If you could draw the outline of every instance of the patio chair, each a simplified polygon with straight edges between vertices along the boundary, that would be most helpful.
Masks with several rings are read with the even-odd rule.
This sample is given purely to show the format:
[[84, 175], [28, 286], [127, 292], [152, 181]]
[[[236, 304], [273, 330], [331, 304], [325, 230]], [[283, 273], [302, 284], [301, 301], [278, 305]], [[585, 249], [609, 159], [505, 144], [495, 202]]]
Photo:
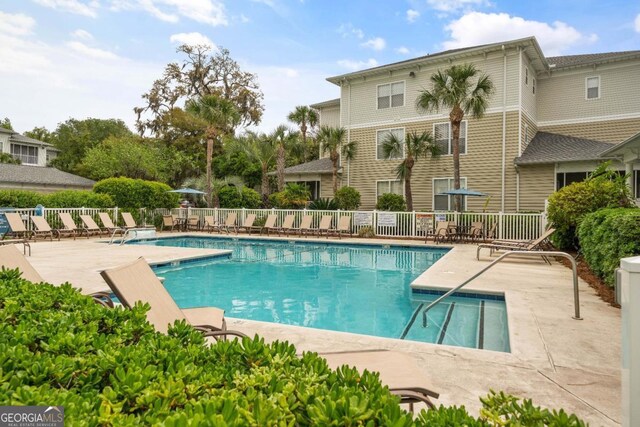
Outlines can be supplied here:
[[24, 223], [20, 214], [16, 212], [12, 213], [6, 212], [8, 213], [4, 213], [9, 227], [9, 230], [3, 235], [3, 239], [10, 236], [15, 237], [26, 239], [25, 240], [30, 238], [32, 232], [27, 229]]
[[317, 229], [318, 234], [319, 238], [321, 236], [323, 232], [327, 235], [327, 239], [329, 237], [329, 233], [333, 232], [336, 230], [332, 228], [331, 229], [331, 225], [333, 217], [330, 215], [325, 215], [321, 217], [320, 223]]
[[[54, 233], [50, 226], [46, 220], [43, 216], [29, 216], [35, 228], [32, 232], [32, 236], [35, 241], [38, 236], [43, 236], [46, 241], [47, 236], [52, 242]], [[58, 236], [58, 240], [60, 240], [59, 235]]]
[[98, 215], [103, 225], [103, 229], [107, 231], [112, 237], [119, 233], [123, 235], [126, 229], [122, 227], [116, 226], [113, 222], [110, 216], [107, 212], [99, 212]]
[[379, 373], [380, 381], [389, 388], [392, 393], [400, 397], [401, 404], [408, 404], [412, 413], [414, 403], [422, 402], [432, 409], [436, 408], [431, 399], [437, 399], [439, 394], [422, 386], [428, 384], [430, 380], [426, 377], [414, 358], [407, 354], [395, 351], [381, 350], [366, 350], [362, 351], [327, 353], [319, 353], [321, 357], [325, 358], [330, 368], [336, 369], [344, 365], [353, 366], [360, 371], [365, 370]]
[[254, 226], [254, 223], [256, 219], [256, 215], [254, 214], [248, 214], [245, 219], [242, 225], [237, 227], [238, 232], [242, 229], [248, 232], [249, 236], [251, 234], [253, 230], [257, 230], [258, 231], [262, 228], [258, 226]]
[[218, 230], [219, 232], [219, 224], [215, 219], [213, 215], [207, 215], [209, 216], [204, 216], [204, 220], [203, 222], [202, 229], [203, 231], [208, 230], [210, 234], [213, 230]]
[[287, 215], [286, 215], [280, 227], [275, 227], [277, 228], [279, 237], [281, 232], [286, 235], [288, 233], [292, 231], [295, 219], [295, 215], [291, 214]]
[[[14, 245], [7, 245], [5, 246], [0, 246], [0, 267], [7, 269], [18, 269], [21, 273], [22, 278], [33, 283], [41, 283], [46, 282], [25, 257]], [[113, 307], [113, 303], [105, 292], [96, 292], [88, 295], [94, 299], [94, 301], [108, 307]]]
[[171, 232], [173, 231], [175, 227], [180, 224], [176, 221], [176, 218], [172, 215], [163, 215], [162, 229], [163, 231], [169, 228]]
[[265, 230], [268, 236], [271, 230], [277, 230], [278, 228], [276, 225], [277, 219], [277, 215], [273, 214], [269, 214], [266, 219], [265, 223], [260, 230], [260, 234], [262, 234]]
[[483, 229], [484, 231], [484, 223], [480, 221], [472, 222], [471, 226], [464, 236], [465, 240], [473, 242], [477, 240], [482, 240], [484, 237]]
[[336, 229], [336, 234], [337, 232], [339, 238], [341, 239], [342, 234], [344, 234], [348, 233], [351, 238], [353, 235], [353, 233], [351, 229], [351, 217], [347, 215], [340, 217], [337, 228]]
[[170, 325], [179, 320], [184, 320], [202, 332], [205, 336], [220, 337], [231, 335], [242, 337], [247, 336], [239, 332], [227, 330], [224, 315], [224, 310], [213, 307], [204, 307], [184, 309], [180, 309], [143, 257], [131, 263], [114, 268], [102, 271], [101, 275], [122, 304], [130, 309], [138, 302], [148, 303], [151, 307], [147, 314], [147, 319], [159, 332], [166, 333]]
[[[77, 226], [70, 213], [66, 212], [59, 212], [59, 217], [63, 224], [66, 233], [74, 233], [81, 236], [81, 230], [79, 230]], [[89, 237], [87, 234], [87, 238]]]
[[237, 224], [236, 225], [237, 219], [237, 213], [235, 212], [230, 212], [225, 219], [225, 220], [224, 224], [219, 225], [218, 229], [221, 233], [224, 230], [228, 235], [230, 231], [232, 229], [233, 229], [237, 235], [238, 231]]
[[136, 222], [131, 213], [127, 212], [121, 212], [121, 215], [123, 220], [125, 224], [124, 228], [127, 229], [139, 228]]
[[[552, 248], [552, 246], [549, 242], [549, 237], [555, 232], [555, 228], [548, 228], [541, 236], [536, 239], [528, 241], [504, 240], [495, 240], [489, 243], [483, 243], [478, 245], [477, 250], [476, 257], [479, 261], [479, 254], [482, 248], [487, 248], [490, 250], [490, 256], [496, 251], [538, 251]], [[550, 264], [550, 262], [547, 258], [543, 256], [543, 259]]]
[[296, 228], [292, 228], [291, 231], [294, 232], [298, 232], [301, 237], [304, 233], [312, 231], [311, 224], [312, 226], [313, 216], [311, 215], [304, 215], [301, 220], [300, 225]]
[[425, 236], [425, 244], [431, 236], [433, 238], [434, 242], [443, 241], [448, 237], [449, 230], [451, 223], [450, 221], [438, 221], [434, 230], [428, 230]]
[[198, 215], [192, 215], [187, 218], [186, 226], [186, 230], [193, 230], [200, 231], [201, 227], [200, 226], [200, 219]]
[[95, 235], [93, 234], [101, 235], [107, 231], [102, 229], [101, 229], [90, 215], [80, 215], [80, 218], [83, 224], [80, 234], [85, 233], [89, 238], [89, 235]]

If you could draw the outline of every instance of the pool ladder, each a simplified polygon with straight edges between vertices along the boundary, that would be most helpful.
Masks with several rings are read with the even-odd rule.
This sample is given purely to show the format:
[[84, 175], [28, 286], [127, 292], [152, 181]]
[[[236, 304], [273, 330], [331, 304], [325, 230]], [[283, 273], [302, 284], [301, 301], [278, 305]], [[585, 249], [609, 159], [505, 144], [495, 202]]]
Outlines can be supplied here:
[[579, 294], [578, 284], [577, 265], [575, 259], [568, 253], [557, 251], [510, 251], [503, 254], [488, 265], [456, 287], [450, 290], [432, 302], [424, 308], [425, 303], [421, 303], [417, 308], [403, 332], [400, 338], [404, 339], [413, 325], [419, 313], [422, 311], [422, 326], [427, 328], [427, 315], [428, 311], [448, 297], [456, 292], [503, 260], [508, 257], [518, 256], [522, 257], [541, 256], [546, 262], [546, 257], [562, 257], [568, 259], [571, 263], [573, 275], [574, 307], [575, 313], [572, 319], [579, 320], [583, 320], [580, 315]]

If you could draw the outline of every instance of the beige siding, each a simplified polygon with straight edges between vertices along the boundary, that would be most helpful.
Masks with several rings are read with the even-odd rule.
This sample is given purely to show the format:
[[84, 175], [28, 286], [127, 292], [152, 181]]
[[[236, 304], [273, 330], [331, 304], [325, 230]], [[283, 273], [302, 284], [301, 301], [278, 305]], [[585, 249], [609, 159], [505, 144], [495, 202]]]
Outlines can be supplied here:
[[[490, 114], [479, 120], [469, 120], [467, 133], [468, 143], [467, 154], [461, 155], [461, 177], [467, 177], [467, 187], [489, 194], [491, 198], [488, 208], [491, 212], [500, 210], [501, 187], [502, 129], [502, 114]], [[352, 130], [352, 139], [359, 142], [358, 153], [351, 163], [351, 185], [360, 191], [362, 198], [362, 209], [373, 209], [376, 201], [376, 181], [396, 179], [395, 169], [400, 162], [399, 160], [376, 160], [375, 134], [377, 130], [385, 127]], [[433, 179], [453, 177], [452, 158], [449, 154], [435, 159], [420, 159], [414, 168], [412, 181], [414, 205], [415, 210], [432, 210], [433, 194]], [[507, 113], [506, 196], [506, 210], [515, 210], [515, 169], [512, 161], [517, 156], [518, 138], [518, 112]], [[434, 121], [412, 122], [404, 126], [407, 132], [427, 130], [431, 132]], [[481, 211], [486, 198], [468, 198], [467, 210]]]
[[[541, 124], [547, 126], [553, 123], [543, 123], [561, 120], [571, 120], [622, 115], [632, 113], [640, 114], [640, 61], [636, 60], [621, 64], [601, 65], [595, 69], [587, 66], [583, 69], [551, 72], [551, 78], [541, 78], [538, 83], [538, 120]], [[585, 96], [585, 79], [592, 76], [600, 76], [600, 98], [587, 100]]]
[[[359, 78], [343, 85], [341, 92], [342, 115], [341, 120], [342, 125], [346, 127], [367, 127], [402, 122], [411, 122], [422, 119], [426, 114], [418, 112], [415, 106], [415, 102], [421, 89], [432, 87], [429, 79], [437, 70], [446, 68], [453, 64], [473, 63], [483, 72], [489, 75], [493, 82], [496, 90], [489, 103], [489, 111], [503, 107], [503, 56], [501, 52], [494, 53], [467, 58], [463, 61], [455, 61], [451, 64], [442, 62], [423, 66], [418, 69], [396, 71], [377, 77]], [[377, 86], [394, 82], [403, 82], [405, 86], [404, 106], [377, 110]], [[507, 52], [507, 105], [513, 109], [517, 109], [518, 99], [518, 75], [519, 69], [518, 60], [519, 56], [516, 50], [512, 49]], [[439, 113], [429, 113], [427, 118], [447, 117], [448, 113], [443, 111]], [[408, 76], [411, 71], [415, 72], [415, 77]], [[351, 101], [351, 111], [348, 109]]]
[[520, 211], [543, 211], [545, 206], [545, 201], [555, 190], [555, 173], [553, 164], [538, 165], [524, 166], [520, 167]]
[[523, 111], [522, 118], [522, 122], [521, 133], [522, 131], [521, 140], [521, 154], [526, 149], [531, 140], [535, 135], [538, 131], [538, 128], [535, 122]]
[[320, 111], [320, 125], [323, 126], [340, 127], [340, 106], [335, 107], [327, 108], [322, 108]]
[[[332, 174], [321, 174], [320, 193], [320, 198], [333, 198], [333, 191]], [[341, 186], [341, 178], [338, 174], [338, 188], [342, 187]]]
[[[533, 91], [534, 78], [536, 81], [536, 93], [538, 90], [537, 83], [537, 79], [534, 68], [532, 66], [527, 56], [523, 52], [522, 57], [523, 61], [522, 68], [522, 74], [520, 79], [522, 110], [534, 121], [536, 121], [536, 109], [537, 111], [536, 102], [536, 96]], [[528, 68], [528, 82], [526, 82], [525, 75]]]
[[622, 142], [640, 131], [640, 118], [634, 119], [603, 121], [596, 121], [588, 123], [579, 123], [562, 125], [548, 126], [540, 126], [538, 130], [549, 132], [602, 141], [615, 143]]

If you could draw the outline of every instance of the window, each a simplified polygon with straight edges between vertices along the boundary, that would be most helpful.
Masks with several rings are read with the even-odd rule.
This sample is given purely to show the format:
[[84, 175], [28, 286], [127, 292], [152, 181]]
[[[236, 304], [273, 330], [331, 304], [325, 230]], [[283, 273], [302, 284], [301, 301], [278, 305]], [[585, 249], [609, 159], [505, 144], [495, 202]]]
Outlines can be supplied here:
[[588, 172], [562, 172], [556, 174], [556, 190], [560, 189], [575, 182], [580, 182], [587, 178]]
[[600, 96], [600, 90], [599, 92], [600, 84], [600, 77], [596, 76], [597, 77], [586, 77], [586, 99], [598, 99]]
[[391, 107], [398, 107], [404, 105], [404, 82], [396, 82], [388, 84], [380, 85], [377, 88], [377, 109], [383, 109]]
[[48, 165], [49, 163], [49, 162], [57, 157], [58, 153], [58, 152], [50, 150], [46, 150], [46, 161]]
[[[433, 210], [442, 211], [449, 211], [453, 209], [454, 205], [454, 196], [447, 195], [442, 193], [454, 189], [454, 178], [438, 178], [433, 180]], [[466, 188], [466, 178], [461, 178], [460, 180], [461, 188]], [[463, 205], [462, 210], [466, 210], [466, 197], [463, 197]]]
[[640, 199], [640, 172], [639, 170], [635, 170], [634, 172], [635, 176], [635, 197], [636, 199]]
[[38, 164], [38, 148], [33, 146], [22, 145], [16, 144], [11, 144], [11, 154], [16, 158], [20, 159], [23, 164], [30, 164], [34, 165]]
[[534, 77], [532, 80], [532, 92], [535, 96], [536, 90], [536, 80]]
[[377, 181], [377, 199], [384, 194], [390, 193], [404, 196], [403, 186], [403, 182], [400, 180], [384, 180], [382, 181]]
[[529, 72], [528, 68], [525, 67], [525, 85], [528, 85], [529, 76]]
[[525, 124], [524, 127], [524, 132], [523, 141], [525, 148], [528, 144], [529, 130], [528, 124]]
[[301, 185], [306, 187], [309, 191], [311, 196], [309, 200], [316, 200], [321, 197], [320, 196], [320, 181], [296, 181], [295, 184]]
[[[452, 154], [453, 150], [452, 148], [451, 137], [452, 136], [450, 122], [445, 123], [435, 123], [433, 133], [435, 136], [435, 144], [439, 147], [441, 155], [445, 155]], [[463, 121], [461, 124], [460, 129], [459, 146], [460, 154], [466, 154], [466, 150], [467, 122]]]
[[[376, 132], [376, 159], [379, 160], [385, 159], [383, 147], [384, 142], [392, 135], [404, 142], [405, 134], [404, 128], [398, 128], [396, 129], [392, 129], [380, 130]], [[395, 155], [390, 156], [389, 159], [404, 159], [404, 144], [402, 147], [402, 152]]]

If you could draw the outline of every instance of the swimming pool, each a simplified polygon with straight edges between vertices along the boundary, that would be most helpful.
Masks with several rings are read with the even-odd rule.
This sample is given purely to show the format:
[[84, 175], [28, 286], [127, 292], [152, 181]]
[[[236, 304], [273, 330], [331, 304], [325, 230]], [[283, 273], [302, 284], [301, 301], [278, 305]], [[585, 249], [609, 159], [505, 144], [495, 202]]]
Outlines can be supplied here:
[[[163, 265], [155, 268], [156, 274], [165, 278], [164, 285], [180, 307], [215, 306], [225, 309], [226, 316], [392, 338], [400, 338], [420, 303], [432, 301], [440, 295], [436, 292], [410, 289], [411, 282], [445, 254], [449, 249], [393, 246], [356, 245], [310, 242], [187, 236], [133, 241], [126, 244], [225, 249], [232, 250], [231, 256]], [[508, 333], [504, 297], [458, 294], [430, 310], [426, 329], [419, 320], [410, 326], [404, 338], [412, 340], [502, 351], [509, 351]]]

